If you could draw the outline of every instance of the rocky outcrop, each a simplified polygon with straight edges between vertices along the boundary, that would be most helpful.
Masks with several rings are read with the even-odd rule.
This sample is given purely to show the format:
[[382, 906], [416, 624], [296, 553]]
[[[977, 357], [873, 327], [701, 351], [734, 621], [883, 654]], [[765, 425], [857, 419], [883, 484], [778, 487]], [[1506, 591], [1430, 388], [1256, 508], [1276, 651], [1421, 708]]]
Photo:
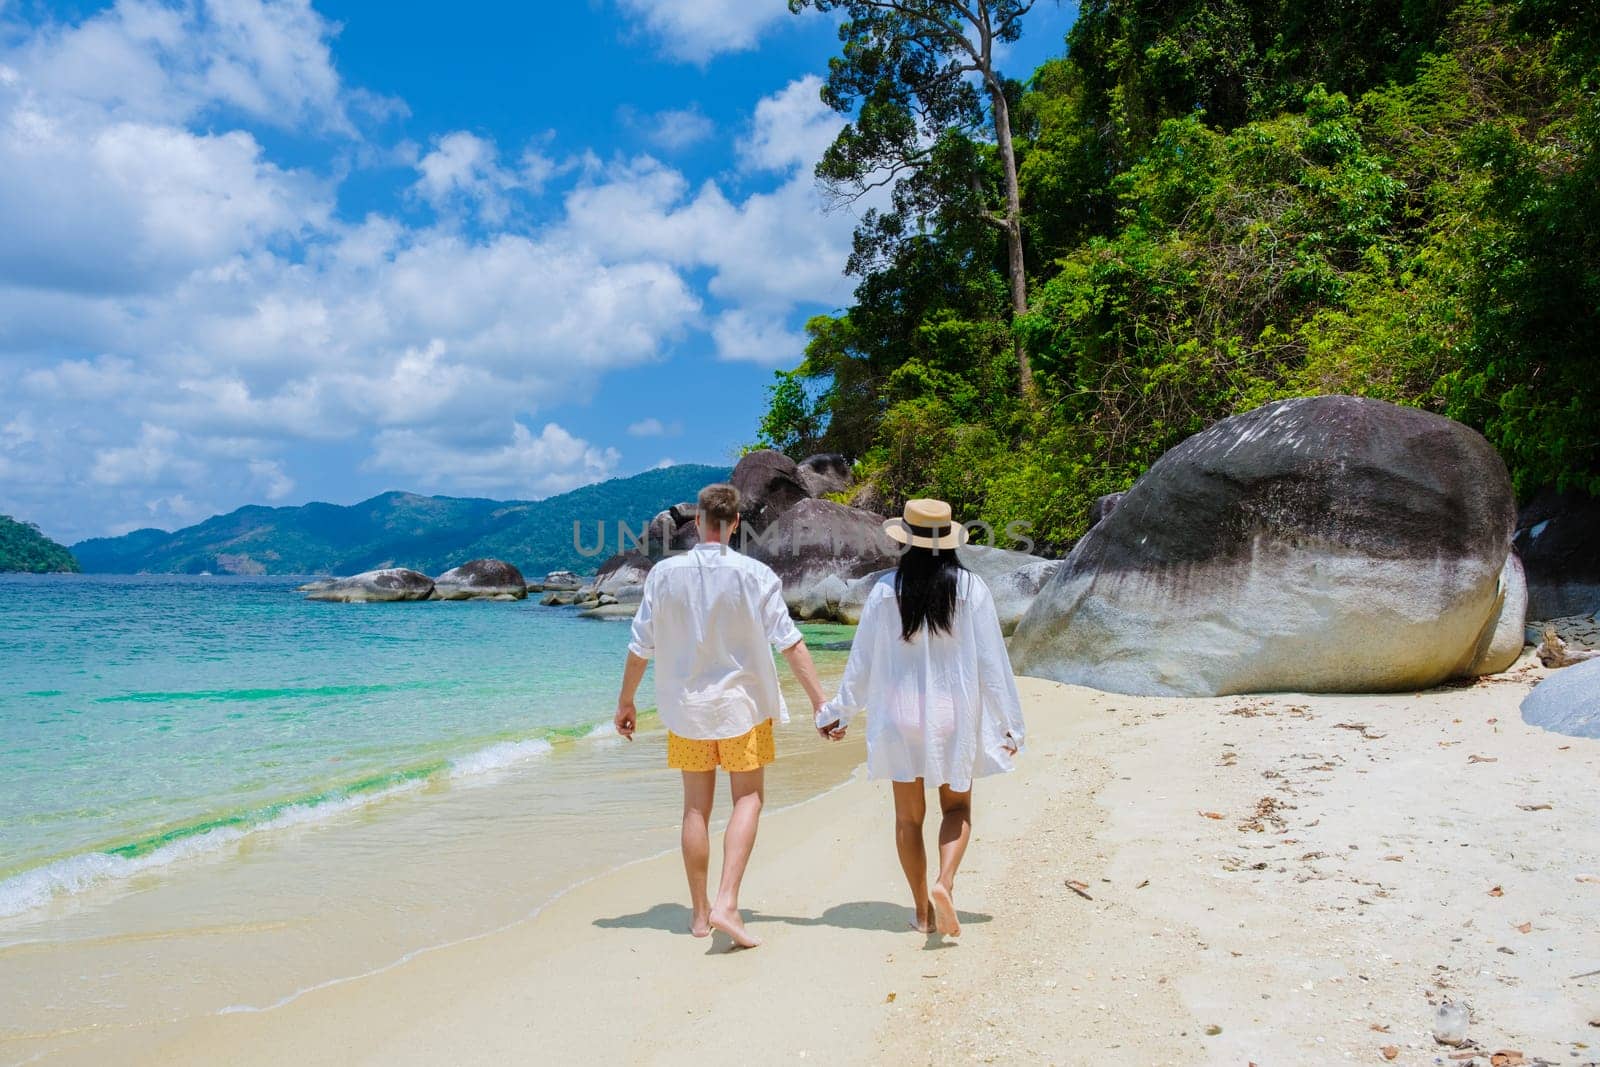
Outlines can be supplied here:
[[[1031, 603], [1061, 564], [1057, 561], [1014, 551], [969, 544], [956, 550], [964, 566], [984, 580], [993, 594], [1003, 633], [1010, 635]], [[823, 617], [853, 625], [858, 623], [867, 595], [878, 579], [888, 571], [884, 569], [843, 584], [826, 615], [802, 617]]]
[[1514, 545], [1527, 571], [1530, 619], [1543, 620], [1589, 614], [1600, 610], [1600, 499], [1575, 492], [1562, 493], [1551, 490], [1538, 495], [1519, 512]]
[[597, 572], [595, 581], [589, 592], [595, 597], [609, 596], [620, 602], [636, 602], [641, 598], [644, 582], [655, 561], [649, 557], [636, 552], [614, 555], [604, 562]]
[[846, 457], [838, 453], [821, 453], [806, 458], [797, 465], [797, 472], [809, 495], [815, 497], [847, 492], [855, 485], [852, 465]]
[[656, 561], [670, 553], [685, 551], [699, 542], [698, 527], [696, 521], [698, 509], [696, 502], [683, 502], [675, 505], [658, 513], [648, 524], [635, 545], [636, 551]]
[[783, 582], [785, 600], [791, 610], [805, 618], [828, 617], [825, 594], [819, 594], [814, 587], [832, 577], [841, 583], [894, 565], [897, 558], [894, 545], [883, 532], [881, 517], [829, 501], [807, 498], [787, 509], [773, 524], [759, 534], [748, 532], [735, 540], [740, 550], [770, 566]]
[[1506, 643], [1495, 635], [1522, 626], [1506, 563], [1516, 514], [1505, 465], [1480, 434], [1440, 416], [1371, 400], [1334, 396], [1281, 401], [1223, 421], [1166, 453], [1078, 544], [1022, 618], [1011, 646], [1018, 672], [1132, 694], [1204, 696], [1271, 691], [1387, 691], [1423, 688], [1481, 669], [1488, 650]]
[[582, 589], [583, 579], [570, 571], [550, 571], [539, 584], [539, 588], [545, 591], [565, 589]]
[[1522, 718], [1529, 724], [1569, 736], [1600, 738], [1600, 659], [1595, 659], [1553, 672], [1535, 687], [1523, 701], [1521, 708]]
[[1040, 560], [986, 579], [993, 596], [1003, 635], [1012, 635], [1029, 608], [1061, 566], [1061, 560]]
[[1091, 507], [1088, 522], [1088, 528], [1092, 529], [1107, 517], [1119, 504], [1125, 493], [1119, 492], [1100, 496]]
[[476, 559], [449, 570], [435, 578], [433, 598], [441, 600], [496, 599], [522, 599], [526, 597], [527, 583], [520, 570], [507, 562], [491, 559]]
[[1526, 639], [1537, 646], [1537, 656], [1544, 666], [1552, 668], [1564, 667], [1589, 659], [1600, 658], [1600, 620], [1595, 615], [1573, 616], [1533, 623], [1528, 628]]
[[741, 522], [746, 529], [756, 533], [762, 532], [791, 507], [810, 496], [796, 464], [787, 456], [774, 450], [764, 449], [749, 453], [740, 459], [730, 477], [730, 483], [739, 490], [741, 498]]
[[1465, 672], [1469, 676], [1499, 673], [1509, 669], [1519, 658], [1525, 646], [1525, 625], [1528, 596], [1523, 566], [1514, 551], [1507, 555], [1499, 582], [1497, 603], [1490, 613], [1494, 623], [1481, 633], [1478, 653]]
[[428, 600], [432, 595], [435, 587], [433, 579], [419, 572], [403, 568], [386, 568], [334, 580], [307, 593], [307, 600], [352, 603], [362, 603]]

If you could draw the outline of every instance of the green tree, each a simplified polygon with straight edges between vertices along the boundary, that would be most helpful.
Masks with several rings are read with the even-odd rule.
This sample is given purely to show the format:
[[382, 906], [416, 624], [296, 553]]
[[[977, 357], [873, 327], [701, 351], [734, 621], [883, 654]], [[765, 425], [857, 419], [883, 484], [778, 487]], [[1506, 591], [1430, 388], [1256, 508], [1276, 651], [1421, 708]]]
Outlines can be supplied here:
[[[852, 200], [887, 185], [893, 187], [893, 210], [887, 217], [872, 211], [859, 231], [851, 267], [861, 271], [870, 260], [872, 244], [892, 243], [919, 228], [930, 216], [956, 214], [995, 227], [1004, 237], [1013, 316], [1027, 314], [1028, 298], [1021, 201], [1009, 95], [1018, 89], [996, 67], [995, 47], [1016, 41], [1034, 0], [789, 0], [790, 10], [842, 11], [847, 17], [838, 30], [843, 54], [831, 60], [822, 98], [833, 109], [853, 117], [818, 163], [817, 176], [836, 196]], [[977, 140], [991, 131], [1001, 186], [996, 197], [986, 186], [985, 150]], [[1018, 376], [1025, 395], [1033, 390], [1032, 368], [1021, 338], [1014, 342]], [[988, 105], [970, 79], [974, 74]]]

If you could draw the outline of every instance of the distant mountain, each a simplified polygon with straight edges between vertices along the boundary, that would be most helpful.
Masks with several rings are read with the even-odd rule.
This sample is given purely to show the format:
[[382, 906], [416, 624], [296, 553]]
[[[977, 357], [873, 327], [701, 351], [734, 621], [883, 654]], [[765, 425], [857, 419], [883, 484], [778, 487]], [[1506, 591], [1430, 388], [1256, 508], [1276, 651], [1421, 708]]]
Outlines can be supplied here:
[[[383, 566], [407, 566], [434, 575], [473, 558], [492, 557], [513, 563], [532, 579], [557, 568], [589, 573], [616, 549], [618, 521], [637, 530], [661, 509], [694, 498], [703, 485], [728, 478], [729, 469], [698, 465], [678, 465], [599, 483], [535, 502], [443, 497], [390, 491], [349, 507], [317, 502], [297, 507], [248, 506], [173, 533], [147, 528], [120, 537], [85, 540], [72, 549], [85, 571], [119, 573], [351, 574]], [[580, 521], [583, 547], [595, 547], [598, 521], [605, 523], [606, 551], [586, 557], [574, 548], [573, 522]]]
[[57, 572], [77, 573], [81, 568], [67, 548], [45, 537], [34, 524], [15, 520], [7, 516], [0, 515], [0, 572], [50, 573]]

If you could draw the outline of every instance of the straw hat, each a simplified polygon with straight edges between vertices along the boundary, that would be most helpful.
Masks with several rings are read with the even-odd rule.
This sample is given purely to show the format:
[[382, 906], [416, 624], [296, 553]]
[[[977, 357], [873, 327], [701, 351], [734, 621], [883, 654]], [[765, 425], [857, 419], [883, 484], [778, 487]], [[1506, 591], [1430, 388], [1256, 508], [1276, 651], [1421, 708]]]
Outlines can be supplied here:
[[963, 526], [953, 523], [951, 506], [944, 501], [933, 499], [914, 499], [906, 501], [902, 517], [887, 519], [883, 526], [886, 535], [898, 544], [944, 550], [953, 549], [967, 542], [967, 531]]

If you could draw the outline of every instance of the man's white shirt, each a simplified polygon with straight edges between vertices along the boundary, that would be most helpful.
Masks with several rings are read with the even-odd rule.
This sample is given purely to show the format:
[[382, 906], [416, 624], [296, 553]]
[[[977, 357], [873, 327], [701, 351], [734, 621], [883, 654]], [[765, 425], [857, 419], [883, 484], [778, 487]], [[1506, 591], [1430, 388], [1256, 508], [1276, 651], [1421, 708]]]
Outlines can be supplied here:
[[803, 638], [788, 614], [779, 578], [768, 566], [721, 544], [703, 542], [684, 554], [663, 559], [650, 570], [633, 624], [629, 650], [653, 661], [658, 711], [669, 731], [686, 738], [707, 740], [739, 737], [767, 719], [789, 720], [771, 650], [788, 650]]

